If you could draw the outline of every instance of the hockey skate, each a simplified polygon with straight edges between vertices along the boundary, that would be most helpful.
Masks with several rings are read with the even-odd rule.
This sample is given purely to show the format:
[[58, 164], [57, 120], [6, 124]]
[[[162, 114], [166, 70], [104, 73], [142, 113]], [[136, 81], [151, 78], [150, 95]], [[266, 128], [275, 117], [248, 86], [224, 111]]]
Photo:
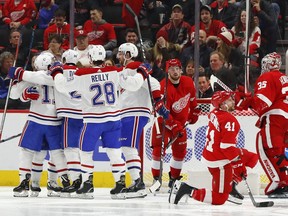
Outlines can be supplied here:
[[[160, 180], [159, 182], [159, 177], [154, 177], [152, 186], [150, 187], [154, 188], [154, 191], [155, 193], [160, 191], [161, 185]], [[160, 187], [157, 187], [158, 186]]]
[[25, 179], [23, 180], [22, 181], [19, 185], [20, 186], [15, 187], [13, 190], [13, 196], [16, 197], [28, 197], [29, 195], [29, 183], [31, 176], [32, 175], [28, 173], [25, 175]]
[[147, 193], [145, 189], [145, 185], [141, 178], [136, 179], [134, 185], [131, 186], [127, 188], [126, 197], [127, 198], [143, 198], [147, 196]]
[[125, 185], [125, 176], [123, 175], [119, 178], [121, 179], [117, 182], [116, 183], [115, 187], [110, 191], [111, 198], [114, 199], [126, 199], [126, 195], [127, 189]]
[[62, 189], [63, 188], [59, 186], [56, 181], [49, 181], [47, 184], [47, 196], [50, 197], [60, 197], [60, 193]]
[[288, 186], [283, 186], [285, 187], [278, 188], [273, 191], [273, 192], [268, 194], [268, 197], [271, 198], [277, 199], [278, 198], [288, 198]]
[[[188, 199], [188, 196], [191, 196], [192, 191], [197, 188], [192, 187], [185, 183], [181, 183], [180, 181], [176, 180], [173, 186], [168, 199], [169, 203], [171, 203], [178, 204], [178, 203], [183, 196], [186, 196]], [[187, 202], [187, 199], [186, 200]]]
[[175, 179], [171, 177], [171, 173], [169, 171], [168, 175], [169, 173], [169, 179], [168, 186], [169, 188], [168, 193], [170, 193], [173, 185], [176, 180], [178, 180], [178, 181], [182, 179], [183, 176], [179, 176], [179, 177]]
[[244, 196], [237, 191], [236, 186], [237, 185], [234, 181], [232, 184], [232, 191], [230, 193], [227, 201], [228, 201], [235, 204], [241, 205], [243, 201], [244, 197]]
[[87, 181], [83, 182], [81, 186], [76, 192], [78, 198], [87, 199], [94, 199], [94, 192], [93, 179], [93, 175], [90, 175]]
[[38, 197], [40, 192], [41, 192], [40, 183], [39, 181], [32, 181], [30, 189], [31, 189], [31, 191], [30, 196], [33, 197]]
[[79, 179], [81, 178], [77, 179], [74, 181], [73, 181], [72, 185], [69, 185], [69, 186], [62, 189], [61, 194], [60, 196], [63, 197], [76, 197], [76, 191], [80, 188], [81, 184], [81, 179]]

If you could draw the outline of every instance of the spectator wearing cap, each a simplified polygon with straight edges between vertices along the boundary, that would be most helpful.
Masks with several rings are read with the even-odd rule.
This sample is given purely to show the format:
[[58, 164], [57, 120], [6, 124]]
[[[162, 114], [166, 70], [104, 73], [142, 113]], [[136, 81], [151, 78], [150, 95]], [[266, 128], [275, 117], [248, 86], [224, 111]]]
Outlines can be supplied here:
[[212, 15], [215, 20], [219, 20], [226, 24], [227, 28], [230, 29], [234, 26], [237, 10], [237, 6], [233, 4], [228, 2], [228, 0], [216, 0], [210, 4], [211, 10]]
[[55, 12], [55, 23], [50, 26], [46, 29], [45, 28], [44, 34], [43, 45], [45, 50], [47, 50], [49, 45], [49, 38], [53, 35], [58, 35], [62, 38], [62, 42], [63, 41], [61, 46], [64, 50], [69, 49], [69, 43], [70, 27], [70, 23], [69, 25], [66, 21], [65, 23], [66, 18], [65, 11], [64, 11], [61, 9], [57, 9]]
[[[213, 19], [213, 15], [212, 15], [210, 6], [206, 5], [202, 5], [200, 9], [200, 29], [204, 30], [206, 32], [207, 36], [207, 43], [209, 43], [209, 40], [213, 40], [216, 41], [217, 35], [222, 32], [228, 31], [226, 25], [221, 21]], [[195, 26], [192, 26], [191, 29], [191, 40], [194, 41], [195, 37]]]
[[76, 47], [75, 45], [74, 50], [78, 52], [78, 61], [77, 65], [79, 68], [84, 67], [89, 67], [91, 66], [88, 54], [89, 49], [94, 45], [89, 45], [87, 33], [85, 30], [77, 30], [75, 33]]
[[112, 54], [112, 50], [117, 46], [117, 42], [116, 35], [113, 25], [107, 22], [103, 19], [102, 20], [103, 13], [102, 9], [98, 7], [97, 7], [90, 9], [90, 15], [91, 19], [86, 21], [84, 25], [84, 30], [87, 32], [88, 36], [89, 44], [98, 45], [103, 45], [106, 51], [111, 51], [111, 55]]
[[175, 4], [172, 8], [171, 19], [170, 17], [170, 22], [165, 25], [157, 32], [156, 37], [158, 41], [161, 38], [162, 41], [163, 39], [169, 43], [173, 46], [174, 46], [174, 56], [172, 57], [176, 57], [179, 58], [180, 53], [181, 53], [183, 48], [186, 46], [189, 41], [190, 30], [191, 28], [190, 24], [187, 22], [183, 21], [184, 16], [182, 6], [178, 4]]

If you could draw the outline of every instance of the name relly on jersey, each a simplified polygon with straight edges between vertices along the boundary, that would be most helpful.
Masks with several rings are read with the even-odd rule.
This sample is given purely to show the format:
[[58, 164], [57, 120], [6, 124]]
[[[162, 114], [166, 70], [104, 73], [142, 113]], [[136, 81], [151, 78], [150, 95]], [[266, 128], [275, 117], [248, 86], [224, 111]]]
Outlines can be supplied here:
[[179, 113], [182, 112], [182, 111], [187, 105], [189, 101], [191, 95], [189, 92], [188, 94], [181, 98], [177, 101], [173, 103], [172, 108], [175, 113]]
[[107, 81], [109, 78], [109, 74], [97, 74], [95, 75], [91, 75], [91, 80], [92, 82]]

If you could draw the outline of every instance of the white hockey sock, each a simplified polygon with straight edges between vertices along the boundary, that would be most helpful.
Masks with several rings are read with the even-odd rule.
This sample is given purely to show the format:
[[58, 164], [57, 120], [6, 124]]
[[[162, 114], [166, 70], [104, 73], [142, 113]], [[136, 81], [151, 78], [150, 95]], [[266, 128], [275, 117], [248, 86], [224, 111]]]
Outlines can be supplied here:
[[[57, 181], [58, 176], [56, 166], [50, 161], [48, 161], [48, 167], [47, 165], [48, 175], [48, 182], [53, 181]], [[51, 161], [51, 158], [50, 159]]]
[[119, 149], [111, 148], [106, 148], [106, 152], [108, 157], [109, 157], [111, 166], [112, 173], [115, 181], [116, 182], [120, 180], [121, 175], [125, 175], [125, 163], [123, 159], [122, 158], [122, 152], [120, 148]]
[[133, 181], [138, 180], [136, 179], [140, 178], [141, 164], [141, 160], [139, 156], [138, 151], [136, 148], [127, 147], [123, 147], [121, 148], [125, 158], [126, 164], [126, 166], [128, 170]]
[[56, 149], [58, 150], [52, 150], [50, 151], [51, 159], [52, 163], [54, 163], [56, 167], [58, 176], [62, 176], [64, 174], [68, 174], [67, 168], [67, 164], [66, 159], [64, 153], [65, 152], [61, 149]]
[[34, 153], [35, 152], [21, 147], [20, 149], [20, 153], [19, 172], [20, 182], [22, 182], [25, 178], [27, 173], [31, 174], [32, 162]]
[[31, 181], [33, 182], [34, 181], [39, 182], [40, 180], [43, 169], [43, 162], [47, 153], [47, 151], [43, 150], [45, 151], [35, 152], [34, 155], [33, 159], [32, 164]]
[[71, 148], [69, 147], [64, 149], [64, 153], [66, 157], [68, 170], [69, 175], [70, 179], [72, 182], [79, 178], [80, 174], [81, 174], [81, 170], [80, 157], [79, 148]]
[[87, 151], [82, 151], [80, 150], [81, 167], [82, 175], [82, 180], [83, 182], [87, 181], [90, 175], [93, 174], [94, 169], [93, 152], [94, 151], [85, 152]]

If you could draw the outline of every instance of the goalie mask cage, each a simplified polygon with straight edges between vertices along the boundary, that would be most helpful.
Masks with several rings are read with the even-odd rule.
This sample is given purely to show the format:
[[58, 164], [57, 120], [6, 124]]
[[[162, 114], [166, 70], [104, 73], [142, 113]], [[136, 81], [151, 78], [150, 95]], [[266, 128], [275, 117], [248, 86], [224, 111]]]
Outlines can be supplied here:
[[[193, 186], [193, 182], [201, 181], [200, 186], [203, 182], [203, 187], [208, 185], [211, 186], [211, 177], [206, 165], [201, 162], [201, 157], [206, 141], [206, 131], [208, 123], [208, 113], [214, 108], [211, 104], [211, 99], [197, 99], [198, 104], [201, 108], [201, 112], [198, 120], [195, 124], [186, 126], [187, 136], [187, 152], [184, 161], [183, 168], [181, 174], [183, 176], [181, 180], [190, 182]], [[238, 135], [237, 147], [249, 149], [249, 151], [256, 152], [256, 146], [255, 142], [257, 133], [259, 130], [255, 125], [255, 124], [259, 117], [250, 110], [245, 111], [236, 111], [232, 112], [239, 122], [241, 127], [240, 131]], [[152, 160], [151, 135], [151, 131], [152, 121], [144, 127], [143, 140], [143, 148], [141, 151], [143, 167], [142, 167], [143, 179], [147, 187], [151, 186], [153, 183], [153, 177], [151, 172]], [[254, 188], [254, 194], [263, 194], [264, 189], [269, 181], [259, 162], [253, 169], [247, 168], [248, 176], [253, 176]], [[171, 148], [166, 150], [165, 156], [163, 159], [163, 165], [162, 188], [168, 187], [169, 177], [168, 173], [170, 169], [170, 161], [172, 157]]]

